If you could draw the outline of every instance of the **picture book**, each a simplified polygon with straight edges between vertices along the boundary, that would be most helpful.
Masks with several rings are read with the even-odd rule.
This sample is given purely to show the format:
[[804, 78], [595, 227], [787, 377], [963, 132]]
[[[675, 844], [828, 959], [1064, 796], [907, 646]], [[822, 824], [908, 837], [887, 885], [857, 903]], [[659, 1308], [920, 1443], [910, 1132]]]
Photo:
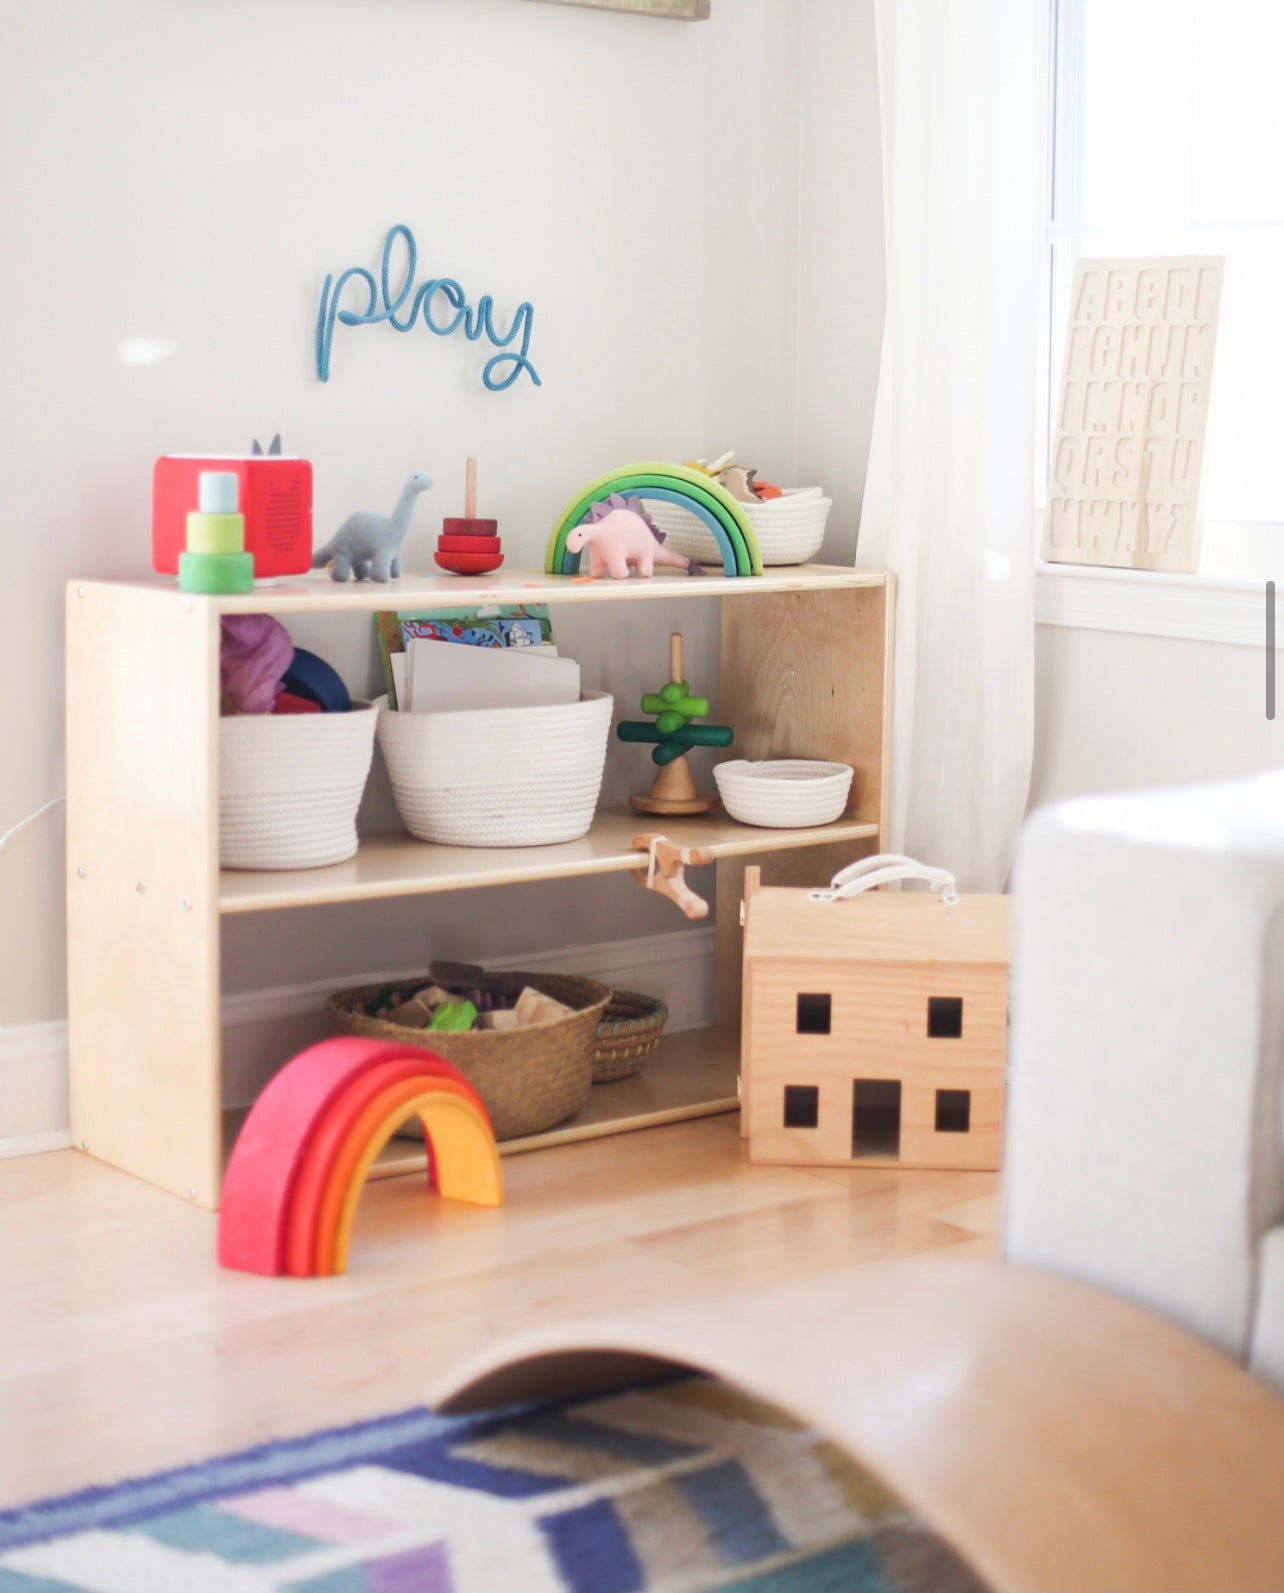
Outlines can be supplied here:
[[390, 707], [400, 708], [397, 677], [404, 674], [404, 663], [394, 666], [393, 659], [404, 654], [411, 639], [421, 639], [488, 648], [524, 647], [549, 649], [554, 647], [552, 628], [546, 605], [486, 605], [479, 608], [404, 612], [377, 612], [374, 618], [383, 674]]

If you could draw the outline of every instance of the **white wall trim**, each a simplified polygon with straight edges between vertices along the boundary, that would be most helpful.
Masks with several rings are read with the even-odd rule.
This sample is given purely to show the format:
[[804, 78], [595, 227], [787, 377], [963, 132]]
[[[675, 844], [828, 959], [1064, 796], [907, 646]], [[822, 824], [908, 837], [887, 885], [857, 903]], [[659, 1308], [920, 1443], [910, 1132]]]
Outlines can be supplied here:
[[[489, 968], [574, 972], [619, 989], [640, 989], [665, 1001], [670, 1010], [669, 1031], [708, 1026], [713, 1020], [714, 929], [709, 928], [487, 961]], [[222, 1001], [224, 1098], [227, 1104], [248, 1104], [284, 1059], [329, 1032], [322, 1011], [325, 999], [338, 988], [422, 976], [423, 968], [370, 973], [229, 995]], [[0, 1159], [69, 1147], [68, 1029], [65, 1021], [0, 1028]]]
[[1173, 574], [1039, 563], [1035, 573], [1035, 623], [1259, 647], [1265, 646], [1265, 580], [1229, 576]]
[[49, 1143], [50, 1135], [64, 1135], [69, 1144], [69, 1118], [67, 1068], [68, 1046], [66, 1021], [55, 1021], [0, 1028], [0, 1157], [62, 1147]]
[[58, 1130], [42, 1133], [16, 1136], [0, 1139], [0, 1160], [40, 1154], [70, 1148], [71, 1138], [69, 1130]]

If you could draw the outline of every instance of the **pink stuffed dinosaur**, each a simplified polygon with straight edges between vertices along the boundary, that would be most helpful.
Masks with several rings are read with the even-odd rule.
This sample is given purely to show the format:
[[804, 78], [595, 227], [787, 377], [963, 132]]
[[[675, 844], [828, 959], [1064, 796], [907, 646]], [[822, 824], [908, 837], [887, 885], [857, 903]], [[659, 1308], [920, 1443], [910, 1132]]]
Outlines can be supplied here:
[[663, 547], [663, 536], [642, 509], [639, 501], [613, 494], [605, 502], [594, 505], [588, 521], [574, 528], [567, 537], [565, 546], [570, 553], [578, 553], [587, 546], [589, 551], [591, 577], [598, 578], [607, 574], [616, 579], [627, 579], [632, 566], [641, 577], [651, 577], [656, 563], [683, 569], [692, 575], [704, 575], [704, 570], [697, 562]]

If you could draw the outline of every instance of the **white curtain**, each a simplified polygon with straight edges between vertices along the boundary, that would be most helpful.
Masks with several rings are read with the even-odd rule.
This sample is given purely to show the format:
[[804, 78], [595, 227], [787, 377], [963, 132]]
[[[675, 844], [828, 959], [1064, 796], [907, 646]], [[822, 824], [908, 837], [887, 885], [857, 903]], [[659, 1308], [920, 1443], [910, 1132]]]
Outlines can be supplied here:
[[875, 0], [882, 121], [887, 275], [886, 318], [869, 466], [857, 553], [860, 564], [891, 569], [898, 577], [890, 831], [882, 846], [952, 870], [966, 889], [999, 891], [1006, 879], [1028, 792], [1033, 734], [1034, 471], [1046, 107], [1046, 6], [1038, 0]]

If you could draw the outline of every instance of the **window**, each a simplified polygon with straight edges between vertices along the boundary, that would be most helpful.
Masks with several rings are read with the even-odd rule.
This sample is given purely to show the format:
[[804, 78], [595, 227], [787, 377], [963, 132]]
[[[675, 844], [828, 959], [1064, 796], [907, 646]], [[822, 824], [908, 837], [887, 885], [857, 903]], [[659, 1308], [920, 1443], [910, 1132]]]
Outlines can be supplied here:
[[785, 1085], [784, 1093], [783, 1125], [788, 1128], [815, 1128], [818, 1124], [818, 1086]]
[[942, 1089], [935, 1092], [935, 1132], [968, 1133], [970, 1128], [970, 1091]]
[[1246, 567], [1254, 550], [1279, 548], [1265, 533], [1284, 531], [1284, 307], [1284, 104], [1279, 79], [1284, 50], [1284, 5], [1278, 0], [1054, 0], [1056, 38], [1051, 196], [1048, 235], [1049, 274], [1045, 454], [1040, 466], [1039, 499], [1047, 492], [1047, 440], [1055, 415], [1070, 285], [1077, 256], [1225, 255], [1226, 267], [1203, 476], [1204, 563]]
[[853, 1126], [852, 1155], [855, 1160], [864, 1157], [899, 1158], [901, 1115], [901, 1082], [897, 1080], [857, 1080], [853, 1084]]
[[933, 1038], [960, 1038], [962, 1034], [963, 999], [955, 997], [933, 997], [928, 999], [927, 1026], [927, 1036]]
[[800, 993], [797, 997], [796, 1032], [800, 1034], [829, 1034], [831, 1030], [831, 996], [827, 994], [805, 994]]

